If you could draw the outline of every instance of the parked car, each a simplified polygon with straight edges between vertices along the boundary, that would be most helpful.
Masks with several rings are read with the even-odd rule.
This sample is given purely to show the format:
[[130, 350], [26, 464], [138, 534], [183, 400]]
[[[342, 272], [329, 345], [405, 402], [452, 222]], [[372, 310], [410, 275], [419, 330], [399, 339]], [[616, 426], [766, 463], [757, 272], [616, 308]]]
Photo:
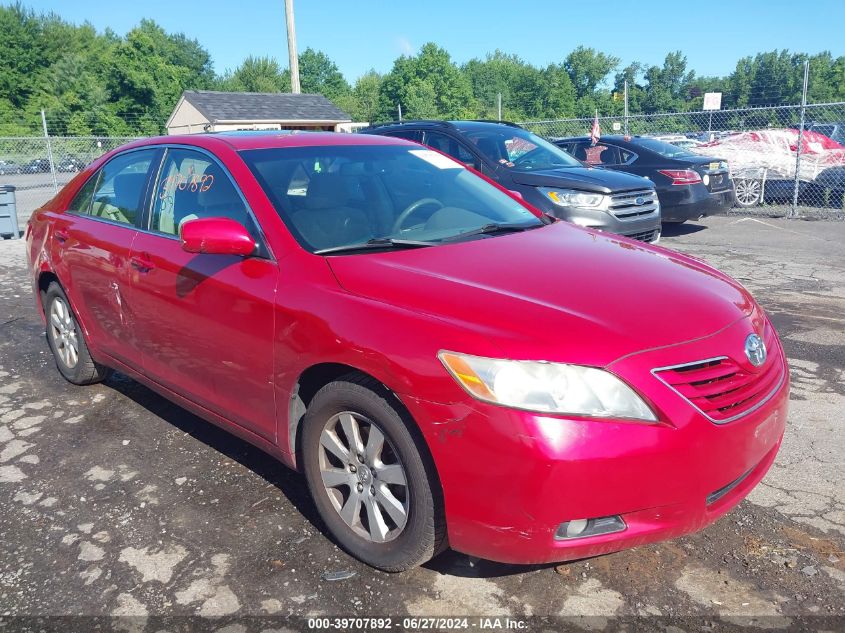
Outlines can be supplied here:
[[685, 138], [683, 139], [678, 139], [666, 141], [675, 146], [683, 149], [687, 149], [697, 147], [703, 144], [702, 142], [694, 139]]
[[647, 242], [658, 241], [660, 234], [660, 208], [652, 183], [639, 178], [592, 169], [578, 162], [544, 139], [512, 123], [477, 121], [407, 121], [374, 126], [361, 132], [403, 138], [424, 144], [453, 157], [483, 174], [509, 190], [517, 192], [528, 202], [544, 212], [573, 223], [616, 233]]
[[21, 173], [21, 167], [15, 161], [9, 160], [0, 160], [0, 175], [19, 174]]
[[85, 166], [86, 164], [83, 160], [73, 156], [67, 156], [58, 163], [56, 167], [59, 172], [74, 173], [81, 171]]
[[[578, 559], [700, 530], [738, 504], [769, 470], [780, 445], [787, 415], [788, 373], [782, 348], [770, 320], [742, 285], [700, 261], [680, 253], [551, 219], [510, 192], [442, 154], [401, 139], [355, 134], [220, 134], [141, 139], [98, 158], [31, 217], [26, 230], [29, 267], [48, 342], [59, 372], [74, 385], [98, 382], [114, 368], [303, 472], [316, 507], [328, 531], [346, 551], [375, 567], [395, 572], [422, 563], [447, 546], [483, 558], [515, 563]], [[416, 213], [430, 203], [437, 211]]]
[[[801, 158], [798, 173], [799, 200], [805, 200], [816, 203], [824, 199], [824, 190], [837, 191], [845, 163], [845, 146], [818, 131], [805, 130], [802, 136], [797, 129], [786, 128], [750, 131], [731, 135], [693, 149], [698, 153], [716, 153], [729, 159], [735, 185], [737, 206], [752, 207], [764, 202], [780, 203], [792, 201], [795, 189], [797, 149], [800, 135], [801, 141]], [[831, 196], [828, 201], [838, 207], [841, 203], [841, 197]]]
[[845, 122], [837, 122], [833, 123], [813, 123], [809, 128], [810, 131], [824, 135], [842, 145], [845, 145]]
[[553, 142], [576, 158], [590, 165], [626, 172], [649, 178], [656, 187], [662, 213], [662, 221], [666, 223], [679, 223], [700, 218], [730, 208], [734, 202], [733, 184], [727, 163], [723, 159], [703, 156], [660, 140], [639, 136], [627, 137], [616, 135], [602, 136], [599, 142], [593, 147], [590, 137], [576, 137], [557, 139]]
[[47, 159], [34, 159], [24, 164], [21, 168], [21, 173], [26, 173], [26, 174], [50, 172], [51, 168], [50, 161]]

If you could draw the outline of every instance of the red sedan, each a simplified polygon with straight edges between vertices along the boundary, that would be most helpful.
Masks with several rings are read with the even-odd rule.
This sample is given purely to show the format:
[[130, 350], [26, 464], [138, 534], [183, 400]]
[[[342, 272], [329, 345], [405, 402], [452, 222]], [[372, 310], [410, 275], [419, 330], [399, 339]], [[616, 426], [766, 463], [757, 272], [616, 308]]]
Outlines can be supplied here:
[[788, 393], [787, 365], [778, 337], [763, 311], [740, 284], [695, 259], [661, 248], [553, 221], [452, 158], [404, 140], [368, 135], [240, 133], [159, 138], [134, 142], [96, 160], [32, 217], [26, 231], [33, 286], [59, 372], [75, 385], [97, 382], [116, 369], [270, 453], [284, 465], [303, 471], [319, 513], [340, 546], [370, 565], [395, 572], [422, 563], [447, 547], [484, 558], [517, 563], [571, 560], [677, 536], [704, 527], [731, 509], [761, 480], [775, 458], [785, 427]]

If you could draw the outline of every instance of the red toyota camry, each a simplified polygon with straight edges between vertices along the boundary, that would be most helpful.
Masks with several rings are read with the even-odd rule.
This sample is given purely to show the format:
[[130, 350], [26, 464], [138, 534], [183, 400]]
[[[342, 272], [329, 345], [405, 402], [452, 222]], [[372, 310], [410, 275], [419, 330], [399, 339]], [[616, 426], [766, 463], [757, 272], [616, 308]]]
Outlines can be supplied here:
[[760, 481], [775, 458], [785, 427], [788, 393], [787, 365], [777, 335], [763, 311], [740, 284], [701, 262], [669, 250], [551, 220], [510, 193], [444, 155], [400, 139], [366, 135], [241, 133], [157, 138], [131, 143], [96, 160], [32, 217], [26, 233], [33, 285], [58, 369], [72, 384], [92, 384], [117, 369], [304, 472], [316, 508], [340, 546], [374, 567], [397, 572], [422, 563], [446, 547], [492, 560], [521, 563], [571, 560], [677, 536], [704, 527], [731, 509]]

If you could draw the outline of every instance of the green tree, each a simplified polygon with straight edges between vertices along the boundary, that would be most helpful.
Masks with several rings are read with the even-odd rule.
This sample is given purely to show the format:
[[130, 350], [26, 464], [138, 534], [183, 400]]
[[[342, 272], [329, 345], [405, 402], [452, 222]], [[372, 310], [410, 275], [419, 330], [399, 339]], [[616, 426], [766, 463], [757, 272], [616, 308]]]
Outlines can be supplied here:
[[31, 11], [24, 8], [21, 3], [6, 7], [0, 7], [0, 50], [3, 56], [3, 61], [0, 65], [0, 94], [10, 102], [13, 108], [22, 108], [34, 91], [38, 71], [45, 66], [45, 43], [39, 18]]
[[609, 74], [615, 70], [620, 62], [619, 58], [599, 52], [592, 48], [587, 48], [580, 45], [565, 58], [563, 65], [569, 75], [578, 99], [592, 95], [598, 86], [606, 79]]
[[324, 53], [307, 48], [298, 56], [301, 88], [302, 93], [320, 94], [332, 100], [347, 96], [351, 90], [350, 86], [339, 70], [336, 64]]
[[349, 97], [338, 99], [337, 105], [348, 112], [355, 121], [373, 122], [379, 106], [379, 100], [382, 78], [375, 70], [371, 70], [357, 79]]
[[225, 74], [218, 82], [217, 88], [224, 91], [277, 93], [282, 92], [290, 92], [290, 77], [287, 69], [283, 69], [275, 58], [267, 57], [258, 57], [248, 56], [234, 72]]
[[639, 62], [633, 62], [616, 74], [614, 84], [614, 93], [618, 95], [623, 99], [622, 104], [622, 110], [624, 113], [624, 95], [625, 83], [627, 80], [628, 88], [629, 113], [639, 113], [643, 111], [646, 98], [646, 91], [643, 85], [638, 81], [643, 71], [643, 65]]
[[652, 66], [645, 73], [646, 85], [645, 89], [644, 110], [649, 113], [679, 111], [685, 109], [685, 104], [689, 94], [689, 89], [694, 77], [694, 71], [687, 71], [687, 58], [679, 51], [667, 54], [662, 67]]
[[[470, 82], [453, 62], [446, 51], [432, 43], [426, 43], [417, 56], [402, 56], [395, 61], [392, 69], [384, 78], [381, 85], [379, 107], [376, 118], [387, 120], [396, 118], [397, 105], [401, 104], [408, 117], [425, 116], [436, 116], [442, 118], [466, 118], [473, 115], [475, 108]], [[429, 88], [433, 91], [434, 108], [424, 105], [431, 95]], [[423, 113], [417, 114], [418, 108]]]

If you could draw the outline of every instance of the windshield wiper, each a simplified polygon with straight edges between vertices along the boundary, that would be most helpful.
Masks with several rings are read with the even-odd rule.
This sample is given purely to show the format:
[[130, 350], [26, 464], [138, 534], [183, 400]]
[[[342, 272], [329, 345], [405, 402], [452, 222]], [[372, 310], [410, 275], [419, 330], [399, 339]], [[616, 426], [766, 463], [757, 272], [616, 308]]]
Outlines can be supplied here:
[[320, 255], [379, 249], [404, 249], [428, 247], [436, 244], [432, 242], [389, 238], [373, 238], [366, 242], [354, 244], [344, 245], [321, 249], [314, 251], [314, 254]]
[[464, 232], [441, 240], [443, 242], [457, 241], [469, 237], [478, 235], [517, 232], [538, 228], [545, 225], [542, 222], [536, 225], [497, 223], [493, 223], [487, 224], [479, 228]]

